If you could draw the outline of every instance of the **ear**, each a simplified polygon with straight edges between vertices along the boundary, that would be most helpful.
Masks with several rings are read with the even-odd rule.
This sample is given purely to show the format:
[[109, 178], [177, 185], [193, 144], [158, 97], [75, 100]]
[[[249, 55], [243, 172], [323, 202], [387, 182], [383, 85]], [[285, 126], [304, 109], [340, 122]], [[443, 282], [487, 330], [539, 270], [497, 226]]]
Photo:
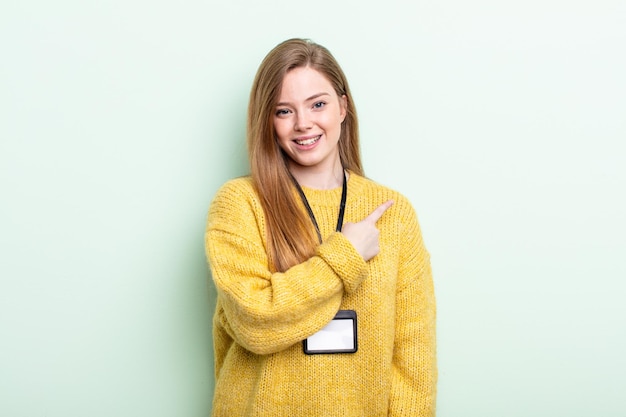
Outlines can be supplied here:
[[340, 109], [341, 123], [342, 121], [342, 124], [345, 119], [347, 112], [347, 97], [345, 94], [340, 97], [339, 96], [340, 105]]

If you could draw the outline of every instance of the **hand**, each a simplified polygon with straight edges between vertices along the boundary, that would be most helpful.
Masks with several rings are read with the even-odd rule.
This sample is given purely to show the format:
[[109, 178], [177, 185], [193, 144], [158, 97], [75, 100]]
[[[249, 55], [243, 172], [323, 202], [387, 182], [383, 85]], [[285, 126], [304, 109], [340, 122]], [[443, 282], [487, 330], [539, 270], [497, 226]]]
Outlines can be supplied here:
[[379, 245], [379, 231], [376, 227], [376, 222], [381, 218], [384, 213], [395, 201], [389, 200], [378, 207], [369, 215], [364, 219], [357, 223], [346, 223], [343, 225], [342, 232], [344, 235], [352, 244], [365, 261], [368, 261], [378, 254], [380, 250]]

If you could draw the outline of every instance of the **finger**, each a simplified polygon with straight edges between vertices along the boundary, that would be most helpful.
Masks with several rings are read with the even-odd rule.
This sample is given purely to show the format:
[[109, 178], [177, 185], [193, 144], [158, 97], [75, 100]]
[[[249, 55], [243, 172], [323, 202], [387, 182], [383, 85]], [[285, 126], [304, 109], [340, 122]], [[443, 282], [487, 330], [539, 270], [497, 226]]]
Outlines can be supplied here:
[[389, 200], [379, 206], [368, 216], [363, 220], [369, 221], [373, 223], [375, 223], [380, 219], [387, 209], [391, 207], [394, 203], [394, 201], [393, 200]]

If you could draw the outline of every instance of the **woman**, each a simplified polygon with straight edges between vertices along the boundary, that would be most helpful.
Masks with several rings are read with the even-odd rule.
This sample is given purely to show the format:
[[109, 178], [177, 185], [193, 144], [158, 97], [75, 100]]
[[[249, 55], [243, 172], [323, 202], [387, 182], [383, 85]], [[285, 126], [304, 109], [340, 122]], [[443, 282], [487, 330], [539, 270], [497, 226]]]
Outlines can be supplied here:
[[293, 39], [279, 44], [269, 53], [259, 67], [250, 96], [247, 131], [251, 176], [228, 181], [217, 193], [209, 211], [205, 243], [218, 296], [214, 322], [216, 388], [212, 416], [434, 416], [437, 374], [435, 356], [435, 302], [429, 259], [412, 205], [402, 195], [365, 178], [361, 167], [356, 112], [344, 74], [328, 50], [307, 40]]

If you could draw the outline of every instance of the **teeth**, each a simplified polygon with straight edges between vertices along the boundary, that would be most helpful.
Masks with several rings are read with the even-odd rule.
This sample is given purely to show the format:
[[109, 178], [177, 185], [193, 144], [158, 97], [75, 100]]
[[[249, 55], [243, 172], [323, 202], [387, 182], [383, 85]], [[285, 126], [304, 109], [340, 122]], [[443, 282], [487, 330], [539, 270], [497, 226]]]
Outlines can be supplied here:
[[318, 136], [313, 138], [305, 140], [296, 140], [296, 143], [300, 145], [305, 146], [310, 145], [314, 143], [318, 140], [319, 140], [320, 136]]

